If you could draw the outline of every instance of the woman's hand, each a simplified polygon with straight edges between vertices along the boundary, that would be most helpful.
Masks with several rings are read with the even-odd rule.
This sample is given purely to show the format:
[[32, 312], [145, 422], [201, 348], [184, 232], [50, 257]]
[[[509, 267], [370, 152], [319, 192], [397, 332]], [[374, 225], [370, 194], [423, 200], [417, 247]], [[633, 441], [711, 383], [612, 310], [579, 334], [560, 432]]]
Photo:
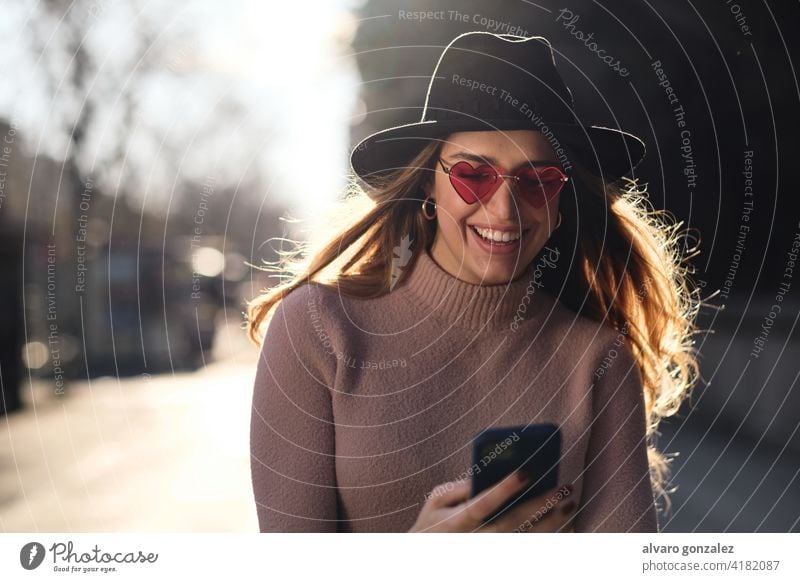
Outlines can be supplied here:
[[470, 480], [455, 481], [436, 485], [409, 532], [547, 532], [568, 531], [567, 524], [577, 504], [572, 500], [565, 500], [574, 491], [571, 485], [553, 488], [537, 497], [515, 505], [488, 523], [483, 523], [486, 518], [503, 505], [514, 495], [520, 493], [529, 482], [527, 477], [516, 471], [472, 499]]

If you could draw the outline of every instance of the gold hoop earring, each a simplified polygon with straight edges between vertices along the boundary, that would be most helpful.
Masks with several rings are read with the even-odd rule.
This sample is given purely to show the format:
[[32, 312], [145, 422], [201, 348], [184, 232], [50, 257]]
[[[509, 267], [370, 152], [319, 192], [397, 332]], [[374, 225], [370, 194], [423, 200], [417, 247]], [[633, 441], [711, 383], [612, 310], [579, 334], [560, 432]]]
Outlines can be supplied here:
[[430, 216], [427, 211], [427, 207], [428, 201], [432, 198], [429, 194], [422, 202], [422, 213], [424, 217], [428, 220], [432, 220], [436, 217], [435, 210], [436, 209], [435, 200], [434, 201], [434, 213]]
[[553, 230], [555, 230], [559, 228], [561, 224], [562, 220], [562, 216], [560, 211], [558, 214], [558, 218], [557, 223]]

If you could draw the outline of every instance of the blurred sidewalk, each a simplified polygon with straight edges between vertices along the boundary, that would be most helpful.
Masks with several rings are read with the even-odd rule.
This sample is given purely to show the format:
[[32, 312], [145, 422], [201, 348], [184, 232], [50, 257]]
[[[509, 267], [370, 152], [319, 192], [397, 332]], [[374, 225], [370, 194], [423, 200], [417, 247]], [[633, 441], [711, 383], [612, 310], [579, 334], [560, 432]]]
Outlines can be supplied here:
[[98, 531], [155, 532], [211, 532], [258, 531], [249, 472], [249, 423], [252, 388], [258, 351], [234, 324], [221, 328], [215, 345], [213, 362], [195, 372], [119, 379], [107, 377], [69, 384], [67, 396], [57, 400], [50, 395], [51, 386], [39, 382], [25, 388], [26, 410], [13, 415], [0, 426], [0, 532], [75, 532]]

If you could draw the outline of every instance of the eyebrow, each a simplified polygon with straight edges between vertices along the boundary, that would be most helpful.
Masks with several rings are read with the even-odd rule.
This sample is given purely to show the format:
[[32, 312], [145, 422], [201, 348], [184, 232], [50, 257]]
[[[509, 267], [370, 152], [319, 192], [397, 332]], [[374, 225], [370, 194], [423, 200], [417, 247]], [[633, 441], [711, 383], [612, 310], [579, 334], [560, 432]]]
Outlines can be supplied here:
[[[486, 155], [483, 156], [468, 152], [462, 151], [457, 152], [449, 155], [448, 157], [457, 158], [478, 163], [488, 163], [492, 165], [501, 165], [496, 158]], [[555, 160], [529, 160], [520, 164], [512, 169], [517, 169], [521, 167], [529, 165], [536, 166], [549, 166], [554, 165], [560, 168], [559, 162]]]

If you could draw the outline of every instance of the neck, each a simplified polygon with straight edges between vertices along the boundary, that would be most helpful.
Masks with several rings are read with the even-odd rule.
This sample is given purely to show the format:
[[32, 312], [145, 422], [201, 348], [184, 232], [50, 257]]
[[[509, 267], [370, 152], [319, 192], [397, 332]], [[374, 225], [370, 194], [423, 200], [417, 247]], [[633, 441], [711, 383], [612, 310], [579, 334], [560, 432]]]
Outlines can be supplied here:
[[426, 250], [419, 254], [402, 288], [412, 296], [412, 301], [424, 310], [426, 314], [451, 324], [475, 330], [513, 330], [517, 326], [541, 314], [548, 301], [544, 291], [537, 284], [535, 264], [530, 264], [514, 279], [505, 283], [489, 284], [476, 284], [460, 279], [457, 274], [452, 274], [439, 265]]

